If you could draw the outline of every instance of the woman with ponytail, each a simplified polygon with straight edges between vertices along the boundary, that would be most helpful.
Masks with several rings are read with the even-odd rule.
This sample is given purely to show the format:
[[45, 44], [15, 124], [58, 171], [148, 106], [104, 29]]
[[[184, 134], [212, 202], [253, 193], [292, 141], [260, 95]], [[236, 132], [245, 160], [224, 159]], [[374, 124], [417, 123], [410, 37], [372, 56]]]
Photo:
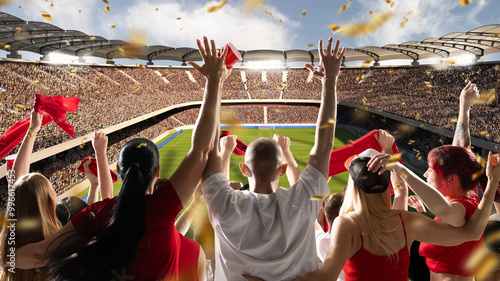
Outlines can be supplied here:
[[220, 90], [230, 71], [225, 66], [226, 49], [218, 54], [214, 41], [209, 42], [205, 37], [203, 42], [196, 41], [205, 65], [190, 64], [207, 78], [205, 92], [198, 119], [193, 130], [191, 148], [177, 169], [165, 183], [154, 191], [154, 185], [160, 170], [159, 152], [155, 144], [148, 140], [142, 138], [130, 140], [121, 149], [117, 166], [124, 182], [118, 196], [91, 205], [79, 213], [65, 226], [58, 232], [41, 242], [25, 246], [17, 251], [17, 266], [22, 269], [43, 266], [49, 263], [54, 280], [104, 280], [204, 280], [205, 255], [197, 243], [182, 236], [176, 231], [174, 223], [178, 214], [188, 202], [204, 170], [209, 153], [214, 147], [220, 102]]

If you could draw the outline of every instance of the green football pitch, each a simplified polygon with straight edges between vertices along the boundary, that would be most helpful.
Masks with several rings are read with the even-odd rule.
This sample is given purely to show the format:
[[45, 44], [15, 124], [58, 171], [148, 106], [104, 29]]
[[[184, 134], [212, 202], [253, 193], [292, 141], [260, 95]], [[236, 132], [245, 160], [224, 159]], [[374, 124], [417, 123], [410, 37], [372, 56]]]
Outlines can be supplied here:
[[[253, 140], [262, 137], [267, 137], [272, 138], [274, 134], [280, 134], [289, 137], [291, 140], [290, 148], [297, 162], [302, 170], [306, 167], [310, 151], [314, 143], [315, 128], [287, 128], [265, 129], [234, 128], [228, 129], [233, 135], [237, 135], [238, 139], [248, 144]], [[167, 178], [173, 173], [190, 148], [190, 144], [192, 129], [187, 129], [160, 148], [160, 176]], [[244, 161], [243, 156], [238, 156], [234, 154], [231, 156], [230, 169], [230, 179], [244, 183], [248, 182], [246, 178], [241, 174], [238, 163]], [[349, 140], [354, 140], [359, 137], [347, 129], [341, 129], [337, 128], [334, 144], [334, 149], [346, 145]], [[337, 192], [342, 190], [347, 181], [348, 173], [346, 172], [335, 176], [329, 181], [329, 185], [331, 192]], [[285, 188], [290, 186], [286, 176], [280, 179], [279, 185]], [[118, 182], [114, 184], [114, 195], [118, 195], [121, 185], [121, 177]], [[82, 199], [88, 192], [88, 188], [78, 195]], [[167, 136], [156, 144], [160, 144], [171, 136]]]

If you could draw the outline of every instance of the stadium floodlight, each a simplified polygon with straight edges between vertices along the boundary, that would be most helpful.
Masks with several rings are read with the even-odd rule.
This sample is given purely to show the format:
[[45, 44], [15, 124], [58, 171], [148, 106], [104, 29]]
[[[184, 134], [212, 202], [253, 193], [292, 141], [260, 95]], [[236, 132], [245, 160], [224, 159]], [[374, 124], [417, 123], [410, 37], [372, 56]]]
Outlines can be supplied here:
[[77, 56], [73, 56], [65, 54], [53, 52], [48, 54], [47, 60], [54, 63], [60, 63], [65, 64], [74, 63], [79, 61], [79, 59]]
[[267, 60], [265, 61], [251, 61], [245, 62], [247, 68], [252, 69], [275, 69], [286, 68], [284, 62], [281, 60]]

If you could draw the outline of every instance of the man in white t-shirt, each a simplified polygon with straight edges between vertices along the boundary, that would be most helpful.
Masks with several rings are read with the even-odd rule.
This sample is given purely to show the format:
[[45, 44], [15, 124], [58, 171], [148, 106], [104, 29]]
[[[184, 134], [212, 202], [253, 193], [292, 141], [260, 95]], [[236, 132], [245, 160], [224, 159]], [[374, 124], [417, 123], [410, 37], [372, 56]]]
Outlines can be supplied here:
[[316, 200], [329, 193], [326, 180], [328, 176], [330, 157], [334, 138], [337, 100], [336, 91], [336, 83], [345, 47], [339, 54], [339, 42], [333, 47], [333, 38], [329, 38], [326, 53], [321, 39], [319, 43], [320, 64], [316, 70], [312, 65], [305, 65], [322, 83], [321, 104], [316, 129], [315, 144], [311, 151], [308, 163], [296, 184], [288, 189], [278, 187], [279, 177], [285, 174], [287, 165], [283, 163], [282, 151], [278, 143], [268, 138], [260, 138], [249, 144], [245, 156], [245, 163], [240, 163], [241, 172], [249, 179], [250, 191], [235, 191], [229, 186], [219, 152], [215, 149], [211, 152], [202, 178], [204, 198], [208, 208], [210, 220], [216, 233], [216, 266], [214, 280], [245, 280], [242, 275], [252, 275], [267, 280], [293, 280], [318, 268], [318, 261], [315, 243], [314, 223], [322, 201]]

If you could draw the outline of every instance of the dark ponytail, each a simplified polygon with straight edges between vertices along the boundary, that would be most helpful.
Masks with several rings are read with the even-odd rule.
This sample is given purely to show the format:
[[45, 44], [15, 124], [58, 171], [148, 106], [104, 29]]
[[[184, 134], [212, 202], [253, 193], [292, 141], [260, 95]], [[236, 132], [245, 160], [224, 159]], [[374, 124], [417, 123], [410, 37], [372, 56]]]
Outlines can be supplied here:
[[101, 235], [91, 240], [89, 244], [76, 252], [77, 255], [67, 255], [63, 260], [59, 259], [51, 265], [54, 280], [69, 280], [73, 281], [98, 280], [108, 281], [122, 275], [134, 260], [142, 235], [145, 221], [146, 191], [151, 184], [155, 176], [156, 169], [159, 165], [159, 154], [156, 145], [147, 139], [133, 139], [125, 144], [121, 151], [118, 163], [123, 182], [120, 192], [116, 199], [113, 215]]

